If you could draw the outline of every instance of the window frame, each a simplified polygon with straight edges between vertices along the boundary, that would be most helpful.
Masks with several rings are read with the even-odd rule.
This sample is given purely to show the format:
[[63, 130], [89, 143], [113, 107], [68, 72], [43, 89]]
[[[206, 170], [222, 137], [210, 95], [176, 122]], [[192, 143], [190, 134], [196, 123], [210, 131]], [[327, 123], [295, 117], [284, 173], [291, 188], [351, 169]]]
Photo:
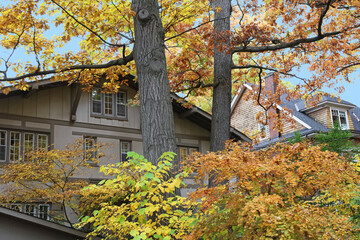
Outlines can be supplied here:
[[[92, 148], [94, 148], [94, 146], [97, 142], [97, 137], [95, 136], [84, 135], [83, 138], [84, 144], [83, 142], [84, 155], [84, 159], [87, 160], [88, 163], [95, 165], [94, 161], [90, 159], [93, 158], [97, 158], [97, 151], [93, 152], [93, 154], [89, 157], [86, 155], [86, 151]], [[87, 139], [94, 141], [90, 147], [87, 146]]]
[[[34, 131], [34, 132], [26, 130], [10, 129], [0, 129], [0, 132], [4, 132], [5, 134], [5, 160], [0, 160], [0, 164], [4, 164], [15, 163], [26, 160], [25, 157], [25, 135], [28, 134], [33, 134], [33, 150], [38, 149], [40, 149], [38, 143], [38, 136], [46, 136], [46, 150], [48, 150], [50, 145], [50, 133], [38, 132]], [[18, 159], [11, 160], [11, 133], [19, 134], [19, 148]]]
[[0, 141], [0, 147], [5, 146], [5, 159], [3, 160], [0, 159], [0, 162], [3, 163], [7, 162], [8, 158], [8, 131], [4, 130], [0, 130], [0, 132], [6, 133], [5, 134], [5, 145], [1, 145], [1, 138]]
[[[191, 151], [194, 150], [197, 152], [199, 152], [199, 147], [190, 146], [180, 145], [181, 146], [176, 146], [178, 147], [179, 157], [180, 162], [186, 160], [187, 157], [191, 156]], [[181, 151], [182, 149], [186, 149], [186, 155], [185, 159], [182, 158], [182, 154]]]
[[[334, 126], [333, 115], [333, 111], [337, 111], [338, 113], [338, 115], [337, 116], [339, 125], [342, 130], [349, 130], [350, 128], [348, 116], [348, 110], [339, 108], [336, 108], [330, 107], [330, 114], [332, 125], [332, 127], [336, 127]], [[344, 128], [341, 124], [340, 117], [340, 111], [345, 113], [346, 126]]]
[[[258, 129], [260, 135], [259, 136], [259, 140], [262, 141], [268, 139], [270, 135], [269, 126], [270, 125], [266, 125], [259, 123], [257, 123]], [[263, 137], [261, 136], [264, 131], [265, 131], [265, 137]]]
[[[127, 120], [128, 115], [127, 100], [127, 91], [122, 90], [112, 94], [104, 93], [100, 93], [101, 95], [100, 100], [94, 100], [93, 97], [93, 91], [97, 91], [101, 88], [94, 88], [90, 93], [90, 116], [95, 117], [99, 117], [111, 119], [122, 120]], [[105, 113], [106, 99], [107, 94], [111, 96], [111, 109], [112, 113], [111, 114]], [[101, 103], [101, 113], [98, 113], [93, 111], [94, 101], [100, 101]], [[118, 115], [118, 110], [117, 108], [118, 104], [124, 105], [125, 107], [125, 114], [124, 116]], [[119, 94], [124, 94], [124, 102], [122, 103], [118, 103], [118, 98]]]
[[[120, 140], [120, 162], [125, 162], [129, 159], [125, 158], [125, 160], [123, 160], [123, 143], [124, 143], [128, 144], [129, 148], [127, 152], [126, 151], [126, 155], [127, 157], [127, 153], [131, 151], [132, 147], [131, 141]], [[125, 155], [125, 152], [124, 153]]]

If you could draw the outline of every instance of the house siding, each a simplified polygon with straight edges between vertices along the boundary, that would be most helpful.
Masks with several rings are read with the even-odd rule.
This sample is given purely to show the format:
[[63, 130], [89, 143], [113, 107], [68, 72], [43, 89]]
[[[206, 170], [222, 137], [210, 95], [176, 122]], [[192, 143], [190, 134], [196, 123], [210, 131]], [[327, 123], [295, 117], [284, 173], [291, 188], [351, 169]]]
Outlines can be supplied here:
[[[8, 129], [44, 133], [50, 135], [50, 144], [55, 148], [62, 149], [68, 144], [73, 143], [75, 139], [80, 138], [85, 135], [97, 137], [97, 142], [104, 142], [109, 144], [108, 148], [104, 150], [107, 157], [100, 159], [100, 165], [120, 162], [120, 141], [131, 141], [131, 150], [143, 155], [142, 142], [142, 137], [140, 125], [140, 110], [139, 106], [128, 106], [127, 117], [125, 120], [121, 120], [101, 117], [95, 117], [91, 115], [90, 92], [82, 92], [76, 112], [76, 121], [70, 121], [72, 88], [68, 86], [60, 86], [54, 88], [38, 90], [24, 94], [0, 99], [0, 129]], [[202, 152], [207, 152], [210, 148], [210, 132], [193, 122], [174, 113], [175, 131], [178, 145], [192, 147], [196, 147]], [[104, 176], [99, 173], [97, 167], [86, 173], [78, 173], [77, 177], [82, 178], [101, 178]], [[136, 92], [134, 89], [126, 87], [121, 90], [126, 91], [128, 99], [134, 98]]]
[[248, 133], [250, 137], [257, 133], [258, 129], [258, 124], [256, 119], [256, 115], [260, 112], [263, 112], [263, 109], [252, 100], [250, 100], [246, 99], [246, 94], [248, 94], [249, 90], [245, 90], [243, 94], [240, 98], [231, 115], [231, 126], [232, 126], [238, 130], [245, 133]]
[[289, 117], [286, 117], [284, 121], [283, 130], [282, 134], [284, 135], [287, 134], [305, 129], [305, 127], [301, 124], [298, 122], [294, 120]]
[[330, 108], [328, 107], [324, 108], [323, 108], [310, 113], [307, 115], [309, 116], [324, 126], [328, 128], [332, 128], [332, 124], [331, 117]]

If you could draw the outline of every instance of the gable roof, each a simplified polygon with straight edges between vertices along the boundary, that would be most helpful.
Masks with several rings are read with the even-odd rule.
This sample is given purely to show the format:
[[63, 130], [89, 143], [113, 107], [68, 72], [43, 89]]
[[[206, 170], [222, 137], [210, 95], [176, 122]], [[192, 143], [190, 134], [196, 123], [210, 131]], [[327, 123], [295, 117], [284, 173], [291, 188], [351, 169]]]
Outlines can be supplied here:
[[[187, 102], [179, 97], [179, 96], [174, 93], [171, 93], [172, 102], [173, 110], [181, 115], [181, 117], [185, 118], [210, 131], [211, 129], [211, 119], [212, 119], [210, 114], [195, 106], [192, 106], [189, 108], [184, 107], [182, 103]], [[0, 93], [0, 99], [18, 95], [25, 95], [31, 94], [32, 91], [44, 90], [47, 89], [63, 86], [74, 84], [67, 81], [59, 81], [55, 82], [50, 79], [46, 79], [35, 82], [29, 82], [29, 91], [22, 91], [14, 87], [12, 87], [8, 95]], [[244, 134], [232, 127], [231, 127], [230, 131], [232, 139], [245, 141], [247, 142], [251, 142], [251, 139]], [[129, 87], [137, 91], [139, 86], [133, 81], [131, 75], [130, 77], [124, 77], [129, 80], [128, 83]]]
[[[279, 110], [284, 111], [288, 109], [292, 111], [290, 117], [300, 124], [306, 128], [299, 131], [302, 136], [310, 136], [316, 133], [321, 132], [326, 132], [330, 130], [327, 127], [318, 122], [311, 117], [306, 114], [328, 106], [343, 108], [348, 109], [353, 123], [354, 129], [350, 131], [356, 135], [360, 133], [360, 108], [350, 102], [333, 97], [327, 96], [323, 96], [322, 101], [315, 106], [308, 107], [303, 99], [298, 99], [286, 100], [286, 93], [279, 97], [283, 104], [277, 105], [276, 106]], [[243, 86], [239, 89], [237, 94], [232, 101], [231, 109], [232, 113], [240, 100], [242, 96], [246, 90], [253, 90], [253, 86], [244, 82]], [[293, 137], [295, 136], [295, 131], [281, 136], [280, 138], [278, 137], [265, 141], [258, 143], [256, 147], [259, 148], [265, 147], [279, 141]]]

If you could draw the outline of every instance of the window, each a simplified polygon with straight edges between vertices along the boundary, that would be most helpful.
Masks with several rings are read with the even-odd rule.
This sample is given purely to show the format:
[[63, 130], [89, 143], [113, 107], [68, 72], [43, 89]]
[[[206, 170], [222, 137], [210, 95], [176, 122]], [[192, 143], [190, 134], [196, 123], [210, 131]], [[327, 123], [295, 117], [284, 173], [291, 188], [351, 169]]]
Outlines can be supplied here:
[[25, 213], [32, 216], [36, 216], [36, 209], [34, 204], [25, 204], [25, 206], [24, 213]]
[[90, 162], [93, 161], [94, 158], [96, 158], [96, 151], [88, 151], [95, 147], [96, 142], [97, 138], [96, 137], [88, 136], [84, 136], [84, 149], [85, 153], [84, 154], [84, 158], [90, 161]]
[[36, 134], [30, 133], [24, 133], [24, 160], [30, 160], [29, 152], [33, 151], [34, 149], [34, 141], [35, 143], [34, 135]]
[[343, 129], [348, 129], [348, 123], [346, 113], [347, 112], [343, 110], [331, 109], [331, 111], [333, 127], [337, 124]]
[[121, 157], [120, 161], [123, 162], [127, 160], [127, 154], [130, 150], [131, 152], [131, 146], [130, 142], [125, 141], [121, 141], [120, 144], [121, 147], [120, 152]]
[[38, 134], [37, 137], [37, 145], [38, 149], [47, 149], [48, 147], [48, 136], [43, 134]]
[[42, 219], [49, 220], [49, 210], [50, 206], [47, 204], [39, 204], [39, 210], [38, 217]]
[[23, 159], [27, 160], [31, 159], [28, 153], [36, 148], [41, 149], [47, 149], [49, 144], [48, 143], [48, 135], [29, 132], [25, 132], [9, 130], [0, 130], [0, 162], [17, 162]]
[[16, 203], [17, 204], [12, 204], [10, 205], [10, 209], [18, 212], [22, 212], [22, 204]]
[[259, 133], [260, 135], [259, 140], [264, 140], [269, 138], [269, 126], [267, 125], [263, 125], [265, 124], [258, 123], [258, 127]]
[[179, 146], [180, 157], [180, 161], [182, 161], [186, 160], [188, 156], [192, 156], [195, 152], [198, 152], [198, 148], [192, 147], [187, 147], [181, 146], [180, 148]]
[[2, 162], [6, 161], [6, 143], [7, 139], [6, 138], [6, 133], [8, 132], [4, 131], [0, 131], [0, 161]]
[[50, 220], [50, 206], [49, 204], [37, 203], [16, 203], [10, 205], [10, 209], [15, 211], [22, 212], [28, 215], [40, 218], [46, 220]]
[[118, 118], [122, 119], [127, 117], [127, 113], [126, 102], [127, 104], [126, 92], [122, 91], [120, 91], [115, 94], [101, 93], [101, 89], [97, 88], [92, 91], [91, 96], [91, 114], [95, 116], [110, 117]]
[[20, 159], [20, 132], [12, 132], [11, 130], [10, 135], [10, 161], [19, 161]]

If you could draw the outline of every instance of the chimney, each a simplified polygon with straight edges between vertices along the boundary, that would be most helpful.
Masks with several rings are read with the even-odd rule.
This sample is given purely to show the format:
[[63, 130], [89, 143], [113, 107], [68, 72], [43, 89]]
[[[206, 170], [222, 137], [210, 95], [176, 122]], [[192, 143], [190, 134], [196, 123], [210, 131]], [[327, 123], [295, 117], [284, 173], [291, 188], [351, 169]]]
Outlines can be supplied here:
[[[274, 138], [279, 137], [281, 136], [279, 131], [275, 127], [276, 118], [278, 117], [279, 112], [278, 112], [276, 107], [272, 107], [268, 110], [269, 128], [269, 132], [270, 138]], [[273, 73], [268, 75], [265, 78], [265, 89], [268, 97], [272, 98], [272, 95], [276, 94], [276, 91], [279, 83], [277, 79], [275, 81], [274, 75]]]

